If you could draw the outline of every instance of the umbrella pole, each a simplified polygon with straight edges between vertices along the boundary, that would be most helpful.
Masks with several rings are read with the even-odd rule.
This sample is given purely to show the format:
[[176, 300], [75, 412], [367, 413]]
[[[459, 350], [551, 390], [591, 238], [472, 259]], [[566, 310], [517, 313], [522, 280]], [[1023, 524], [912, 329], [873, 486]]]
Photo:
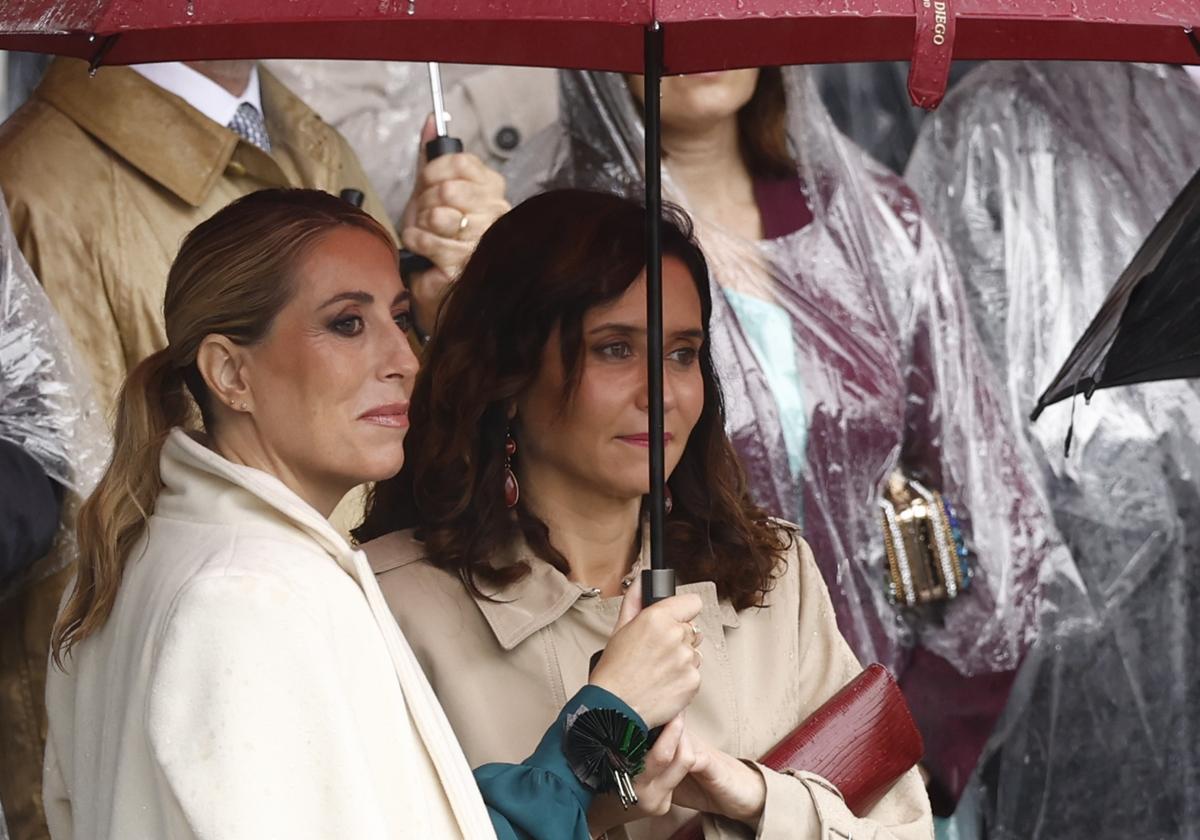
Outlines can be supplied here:
[[661, 237], [661, 129], [660, 100], [663, 52], [663, 31], [660, 23], [656, 22], [645, 29], [645, 84], [644, 107], [647, 246], [647, 352], [649, 401], [650, 509], [650, 548], [651, 568], [642, 572], [643, 604], [647, 606], [675, 594], [675, 575], [673, 569], [666, 568], [664, 555], [665, 483], [663, 383], [663, 355]]

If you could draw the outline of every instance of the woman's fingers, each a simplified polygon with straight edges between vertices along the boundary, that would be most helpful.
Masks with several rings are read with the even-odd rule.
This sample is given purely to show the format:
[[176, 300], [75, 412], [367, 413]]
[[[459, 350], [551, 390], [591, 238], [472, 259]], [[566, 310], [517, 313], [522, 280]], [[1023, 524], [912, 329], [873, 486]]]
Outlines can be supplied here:
[[464, 228], [470, 225], [470, 216], [455, 208], [442, 206], [419, 210], [415, 219], [415, 226], [428, 232], [447, 239], [458, 239]]
[[681, 735], [672, 761], [659, 775], [656, 781], [664, 790], [673, 791], [693, 769], [696, 759], [696, 754], [689, 740], [687, 733], [683, 730], [681, 717], [675, 719], [680, 722]]
[[683, 715], [679, 714], [671, 720], [663, 729], [647, 757], [645, 770], [639, 780], [639, 808], [651, 815], [663, 815], [670, 809], [675, 788], [687, 777], [695, 761], [695, 753], [687, 741]]
[[502, 195], [497, 195], [485, 185], [472, 181], [458, 180], [442, 181], [429, 187], [416, 195], [413, 208], [418, 211], [440, 206], [451, 207], [466, 212], [486, 214], [497, 217], [510, 209]]
[[658, 610], [676, 622], [685, 623], [693, 621], [700, 613], [703, 603], [698, 595], [690, 593], [686, 594], [676, 595], [659, 602], [649, 609]]
[[492, 194], [503, 195], [506, 188], [506, 182], [502, 175], [486, 166], [475, 154], [465, 152], [439, 157], [419, 168], [414, 192], [421, 192], [442, 182], [458, 180], [478, 183]]
[[629, 587], [624, 594], [614, 632], [618, 631], [635, 618], [642, 610], [642, 587], [640, 575], [636, 575], [630, 587]]
[[402, 232], [401, 237], [404, 247], [427, 258], [450, 275], [455, 276], [469, 257], [475, 244], [437, 235], [423, 228], [414, 226], [406, 228]]
[[631, 592], [626, 597], [619, 625], [592, 676], [594, 683], [614, 692], [639, 713], [650, 726], [656, 726], [671, 720], [690, 703], [700, 685], [699, 656], [690, 643], [696, 637], [689, 624], [698, 614], [702, 605], [701, 599], [693, 594], [677, 595], [637, 612], [636, 592]]
[[646, 757], [646, 774], [651, 777], [656, 777], [674, 762], [679, 745], [684, 733], [683, 718], [681, 714], [675, 718], [663, 728], [658, 738]]

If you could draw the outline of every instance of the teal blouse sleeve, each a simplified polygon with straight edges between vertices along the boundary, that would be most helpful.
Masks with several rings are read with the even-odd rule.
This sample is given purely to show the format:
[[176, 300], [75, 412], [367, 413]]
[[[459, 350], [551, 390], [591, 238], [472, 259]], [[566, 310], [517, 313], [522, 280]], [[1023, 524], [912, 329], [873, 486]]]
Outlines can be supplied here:
[[589, 840], [587, 813], [593, 794], [578, 781], [567, 762], [563, 749], [566, 718], [583, 708], [613, 708], [645, 728], [645, 723], [630, 707], [610, 692], [593, 685], [586, 685], [568, 701], [531, 756], [519, 765], [494, 763], [475, 768], [474, 775], [490, 814], [499, 840]]

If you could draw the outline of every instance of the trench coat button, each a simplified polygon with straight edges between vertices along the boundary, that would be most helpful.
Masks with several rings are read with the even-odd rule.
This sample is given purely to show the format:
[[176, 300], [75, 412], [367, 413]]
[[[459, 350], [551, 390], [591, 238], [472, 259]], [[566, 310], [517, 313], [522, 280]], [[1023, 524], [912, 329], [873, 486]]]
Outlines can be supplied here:
[[497, 147], [505, 151], [512, 151], [519, 145], [521, 138], [520, 133], [515, 127], [509, 126], [504, 126], [498, 130], [494, 138]]

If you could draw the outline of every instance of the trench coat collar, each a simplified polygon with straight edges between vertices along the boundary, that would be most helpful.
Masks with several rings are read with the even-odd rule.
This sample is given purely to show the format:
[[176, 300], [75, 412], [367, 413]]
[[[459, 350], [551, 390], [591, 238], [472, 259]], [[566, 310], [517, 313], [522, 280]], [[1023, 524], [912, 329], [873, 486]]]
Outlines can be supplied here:
[[[228, 169], [257, 177], [267, 186], [291, 187], [289, 180], [271, 155], [242, 140], [226, 126], [219, 125], [179, 97], [162, 89], [128, 67], [102, 67], [90, 78], [86, 62], [60, 57], [50, 66], [36, 93], [138, 171], [193, 207], [201, 207]], [[274, 145], [299, 145], [321, 159], [320, 118], [262, 66], [258, 68], [265, 119]]]
[[[482, 590], [490, 599], [475, 598], [480, 610], [502, 648], [511, 650], [535, 633], [557, 621], [582, 598], [596, 597], [593, 590], [569, 579], [561, 572], [535, 554], [522, 540], [510, 554], [510, 562], [525, 561], [531, 572], [514, 583], [496, 591]], [[715, 585], [709, 581], [679, 586], [679, 592], [694, 591], [701, 595], [707, 609], [715, 610], [724, 627], [738, 627], [739, 615], [727, 600], [717, 600]], [[642, 549], [630, 572], [631, 577], [639, 575], [649, 564], [648, 524], [643, 529]]]
[[356, 580], [361, 576], [355, 562], [356, 551], [329, 521], [277, 478], [263, 471], [229, 461], [205, 445], [199, 436], [174, 427], [164, 443], [160, 463], [160, 473], [164, 487], [156, 502], [154, 515], [178, 520], [220, 523], [229, 527], [252, 527], [258, 532], [274, 533], [284, 540], [309, 539], [322, 549]]

